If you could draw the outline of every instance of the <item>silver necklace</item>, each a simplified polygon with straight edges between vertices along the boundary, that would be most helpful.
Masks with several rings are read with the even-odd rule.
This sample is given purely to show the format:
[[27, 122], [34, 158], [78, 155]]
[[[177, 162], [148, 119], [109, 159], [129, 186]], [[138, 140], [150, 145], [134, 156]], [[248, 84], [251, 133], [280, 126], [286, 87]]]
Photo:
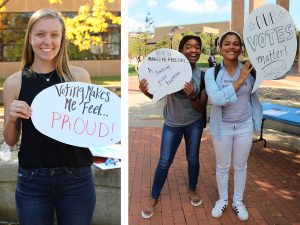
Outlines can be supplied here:
[[56, 70], [53, 71], [49, 77], [45, 77], [45, 76], [40, 74], [40, 73], [35, 72], [31, 69], [30, 69], [33, 73], [38, 75], [48, 82], [49, 82], [52, 76]]

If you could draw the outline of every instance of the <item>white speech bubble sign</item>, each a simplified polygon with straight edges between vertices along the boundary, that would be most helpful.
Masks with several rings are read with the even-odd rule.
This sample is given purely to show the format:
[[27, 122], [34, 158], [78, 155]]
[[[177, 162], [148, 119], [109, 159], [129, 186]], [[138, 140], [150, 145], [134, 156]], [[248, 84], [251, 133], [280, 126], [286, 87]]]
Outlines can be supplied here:
[[190, 82], [192, 77], [192, 71], [191, 66], [188, 60], [184, 55], [179, 52], [175, 50], [163, 48], [154, 51], [147, 55], [143, 61], [139, 68], [139, 76], [140, 80], [146, 79], [148, 83], [148, 92], [153, 95], [153, 101], [157, 101], [167, 95], [181, 90], [186, 82]]
[[58, 141], [68, 144], [81, 147], [101, 147], [111, 145], [120, 141], [121, 134], [120, 129], [121, 121], [120, 98], [115, 94], [107, 89], [97, 85], [79, 82], [66, 82], [57, 84], [43, 90], [35, 97], [31, 105], [32, 109], [32, 114], [31, 119], [36, 129], [45, 135], [50, 137]]
[[291, 17], [287, 10], [280, 6], [275, 4], [267, 4], [258, 8], [250, 14], [244, 26], [243, 35], [245, 44], [250, 60], [257, 72], [256, 79], [252, 92], [256, 90], [261, 83], [265, 80], [271, 80], [282, 77], [284, 75], [291, 69], [296, 55], [297, 43], [295, 30], [295, 26]]

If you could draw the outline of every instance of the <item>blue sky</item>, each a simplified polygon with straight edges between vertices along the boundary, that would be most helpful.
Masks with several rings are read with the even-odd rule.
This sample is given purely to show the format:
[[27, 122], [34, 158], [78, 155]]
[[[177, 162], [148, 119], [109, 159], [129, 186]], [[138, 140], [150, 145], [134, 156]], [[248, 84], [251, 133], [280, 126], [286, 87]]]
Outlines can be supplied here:
[[[202, 23], [206, 22], [229, 21], [231, 17], [231, 0], [128, 0], [128, 32], [137, 31], [145, 26], [144, 22], [147, 12], [149, 12], [154, 22], [155, 27], [179, 25]], [[290, 0], [290, 13], [297, 29], [300, 30], [300, 0]], [[247, 13], [246, 18], [248, 15], [248, 5], [249, 0], [245, 0], [245, 13]], [[276, 3], [276, 0], [264, 0], [268, 3]]]

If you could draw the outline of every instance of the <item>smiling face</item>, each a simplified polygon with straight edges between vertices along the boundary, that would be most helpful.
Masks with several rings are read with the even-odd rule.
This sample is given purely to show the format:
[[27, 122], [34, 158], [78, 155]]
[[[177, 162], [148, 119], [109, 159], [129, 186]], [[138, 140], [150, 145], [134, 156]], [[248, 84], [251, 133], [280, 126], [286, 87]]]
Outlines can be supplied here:
[[192, 65], [195, 65], [198, 60], [199, 60], [201, 52], [201, 47], [199, 42], [195, 39], [189, 39], [184, 45], [181, 51], [181, 52], [189, 61]]
[[29, 43], [31, 44], [34, 54], [34, 61], [52, 61], [57, 55], [60, 49], [62, 36], [62, 30], [63, 30], [61, 22], [57, 18], [45, 17], [35, 22], [30, 33], [29, 38]]
[[220, 53], [223, 55], [224, 59], [231, 60], [236, 60], [240, 54], [242, 49], [241, 41], [237, 35], [233, 34], [228, 34], [221, 40], [220, 47]]

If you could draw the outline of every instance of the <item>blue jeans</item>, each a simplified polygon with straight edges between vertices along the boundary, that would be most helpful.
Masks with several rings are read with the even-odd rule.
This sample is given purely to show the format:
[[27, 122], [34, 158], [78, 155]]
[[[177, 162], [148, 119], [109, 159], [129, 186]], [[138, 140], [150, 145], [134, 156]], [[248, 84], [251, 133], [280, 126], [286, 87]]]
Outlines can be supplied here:
[[170, 167], [172, 163], [183, 136], [184, 136], [186, 148], [186, 155], [188, 163], [189, 189], [190, 190], [195, 190], [197, 186], [198, 181], [199, 169], [199, 152], [201, 137], [203, 129], [203, 123], [202, 118], [186, 126], [180, 127], [171, 127], [165, 124], [164, 123], [162, 134], [161, 146], [160, 153], [160, 157], [155, 173], [152, 189], [152, 198], [156, 199], [159, 198], [162, 189], [166, 179]]
[[72, 168], [65, 167], [55, 168], [42, 168], [30, 170], [21, 168], [19, 166], [16, 193], [16, 201], [17, 209], [20, 225], [53, 225], [55, 212], [56, 212], [58, 225], [90, 225], [91, 223], [96, 201], [95, 189], [94, 187], [91, 169], [90, 167]]

